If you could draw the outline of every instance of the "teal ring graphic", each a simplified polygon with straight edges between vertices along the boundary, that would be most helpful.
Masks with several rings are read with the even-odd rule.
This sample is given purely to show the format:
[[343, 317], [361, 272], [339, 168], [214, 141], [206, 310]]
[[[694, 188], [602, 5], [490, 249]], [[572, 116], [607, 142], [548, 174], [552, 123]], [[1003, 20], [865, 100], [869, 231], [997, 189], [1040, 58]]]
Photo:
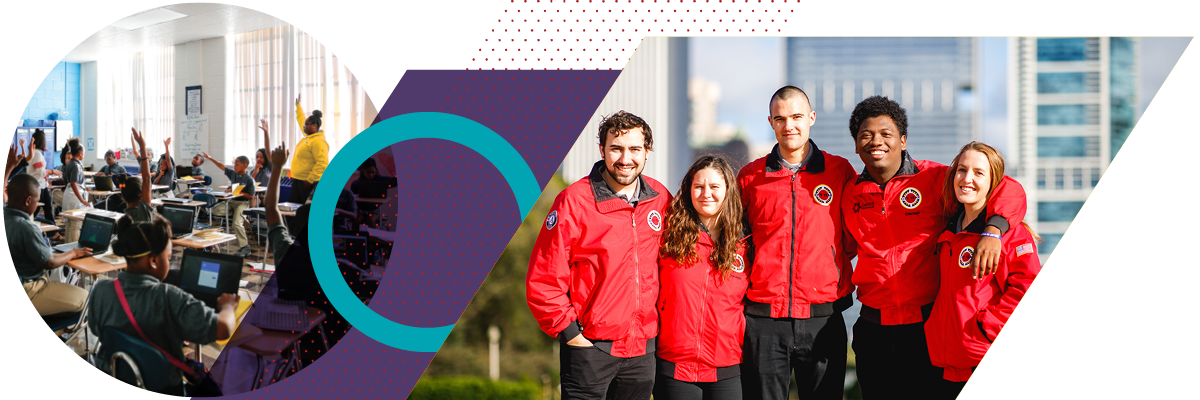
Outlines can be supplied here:
[[[323, 173], [322, 179], [331, 182], [346, 182], [361, 163], [377, 152], [393, 144], [412, 139], [442, 139], [463, 145], [479, 153], [498, 169], [514, 193], [523, 221], [542, 191], [535, 176], [522, 156], [506, 140], [490, 129], [467, 118], [442, 113], [422, 112], [401, 115], [382, 121], [363, 131], [342, 148]], [[317, 279], [330, 302], [346, 319], [351, 325], [372, 339], [398, 349], [417, 352], [437, 352], [454, 325], [430, 328], [412, 327], [392, 321], [378, 314], [362, 303], [345, 282], [337, 266], [331, 246], [311, 245], [310, 250]], [[317, 185], [310, 212], [309, 223], [332, 220], [336, 201], [342, 189], [342, 185]], [[309, 244], [332, 242], [332, 230], [309, 229]]]

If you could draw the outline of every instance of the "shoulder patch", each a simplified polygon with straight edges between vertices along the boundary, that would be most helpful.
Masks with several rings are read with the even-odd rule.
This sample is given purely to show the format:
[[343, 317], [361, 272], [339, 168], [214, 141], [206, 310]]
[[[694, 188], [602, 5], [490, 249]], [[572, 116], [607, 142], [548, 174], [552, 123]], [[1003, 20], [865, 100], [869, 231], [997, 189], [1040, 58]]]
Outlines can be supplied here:
[[547, 230], [551, 230], [557, 225], [558, 221], [558, 215], [557, 210], [552, 210], [548, 215], [545, 222], [545, 226]]
[[740, 254], [735, 254], [734, 264], [732, 271], [736, 273], [740, 273], [744, 272], [745, 266], [745, 262], [743, 258]]
[[1035, 252], [1034, 245], [1033, 243], [1027, 243], [1016, 247], [1016, 257], [1020, 257], [1025, 255], [1030, 254]]

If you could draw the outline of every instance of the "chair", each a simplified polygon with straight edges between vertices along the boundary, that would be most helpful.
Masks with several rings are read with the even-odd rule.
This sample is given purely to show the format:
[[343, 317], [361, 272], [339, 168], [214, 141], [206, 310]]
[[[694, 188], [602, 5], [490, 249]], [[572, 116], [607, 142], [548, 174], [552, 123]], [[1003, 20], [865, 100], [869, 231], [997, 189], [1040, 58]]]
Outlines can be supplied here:
[[181, 382], [172, 383], [170, 379], [170, 371], [176, 367], [172, 366], [163, 354], [152, 346], [134, 337], [128, 335], [111, 327], [107, 327], [101, 334], [102, 347], [99, 356], [110, 362], [108, 373], [119, 380], [153, 392], [172, 394], [182, 394], [182, 387]]
[[205, 204], [198, 207], [206, 210], [209, 217], [209, 225], [212, 226], [212, 208], [216, 205], [217, 201], [213, 195], [209, 194], [195, 194], [193, 197], [193, 201], [204, 202]]
[[211, 186], [213, 180], [211, 176], [209, 176], [205, 175], [203, 181], [203, 186]]
[[80, 321], [83, 312], [65, 312], [67, 313], [62, 313], [45, 316], [42, 317], [44, 321], [52, 331], [64, 330], [76, 324]]

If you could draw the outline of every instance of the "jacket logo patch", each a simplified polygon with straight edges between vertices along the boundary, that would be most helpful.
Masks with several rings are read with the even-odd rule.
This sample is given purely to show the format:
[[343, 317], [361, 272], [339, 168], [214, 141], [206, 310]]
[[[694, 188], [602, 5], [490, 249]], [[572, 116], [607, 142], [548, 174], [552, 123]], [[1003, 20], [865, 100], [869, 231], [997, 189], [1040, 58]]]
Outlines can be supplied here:
[[815, 201], [819, 204], [825, 206], [829, 205], [832, 201], [834, 196], [832, 191], [828, 185], [822, 184], [817, 186], [813, 192], [813, 196]]
[[869, 201], [867, 202], [856, 202], [852, 208], [854, 213], [857, 213], [863, 210], [874, 208], [874, 201]]
[[741, 255], [735, 254], [734, 264], [732, 270], [736, 273], [740, 273], [744, 272], [745, 267], [745, 263], [743, 258]]
[[650, 227], [655, 231], [660, 231], [662, 226], [662, 217], [660, 213], [656, 210], [652, 210], [647, 217], [647, 221]]
[[557, 225], [558, 221], [558, 216], [557, 209], [549, 213], [546, 219], [545, 224], [547, 230], [551, 230]]
[[910, 187], [903, 190], [900, 195], [900, 204], [907, 209], [913, 209], [920, 205], [922, 197], [921, 193], [916, 188]]
[[963, 248], [958, 256], [958, 263], [960, 268], [968, 268], [971, 266], [975, 250], [972, 247], [968, 246]]

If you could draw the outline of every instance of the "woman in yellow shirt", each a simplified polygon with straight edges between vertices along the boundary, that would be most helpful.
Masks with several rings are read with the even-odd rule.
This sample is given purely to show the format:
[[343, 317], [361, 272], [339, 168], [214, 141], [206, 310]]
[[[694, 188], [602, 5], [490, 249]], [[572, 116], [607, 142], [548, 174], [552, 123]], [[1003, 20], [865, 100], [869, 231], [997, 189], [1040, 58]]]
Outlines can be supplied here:
[[311, 116], [307, 116], [300, 104], [300, 96], [296, 100], [296, 113], [297, 121], [306, 136], [296, 145], [291, 166], [291, 176], [293, 180], [288, 201], [302, 204], [306, 202], [315, 184], [321, 177], [329, 162], [329, 147], [321, 130], [322, 120], [322, 111], [314, 110]]

